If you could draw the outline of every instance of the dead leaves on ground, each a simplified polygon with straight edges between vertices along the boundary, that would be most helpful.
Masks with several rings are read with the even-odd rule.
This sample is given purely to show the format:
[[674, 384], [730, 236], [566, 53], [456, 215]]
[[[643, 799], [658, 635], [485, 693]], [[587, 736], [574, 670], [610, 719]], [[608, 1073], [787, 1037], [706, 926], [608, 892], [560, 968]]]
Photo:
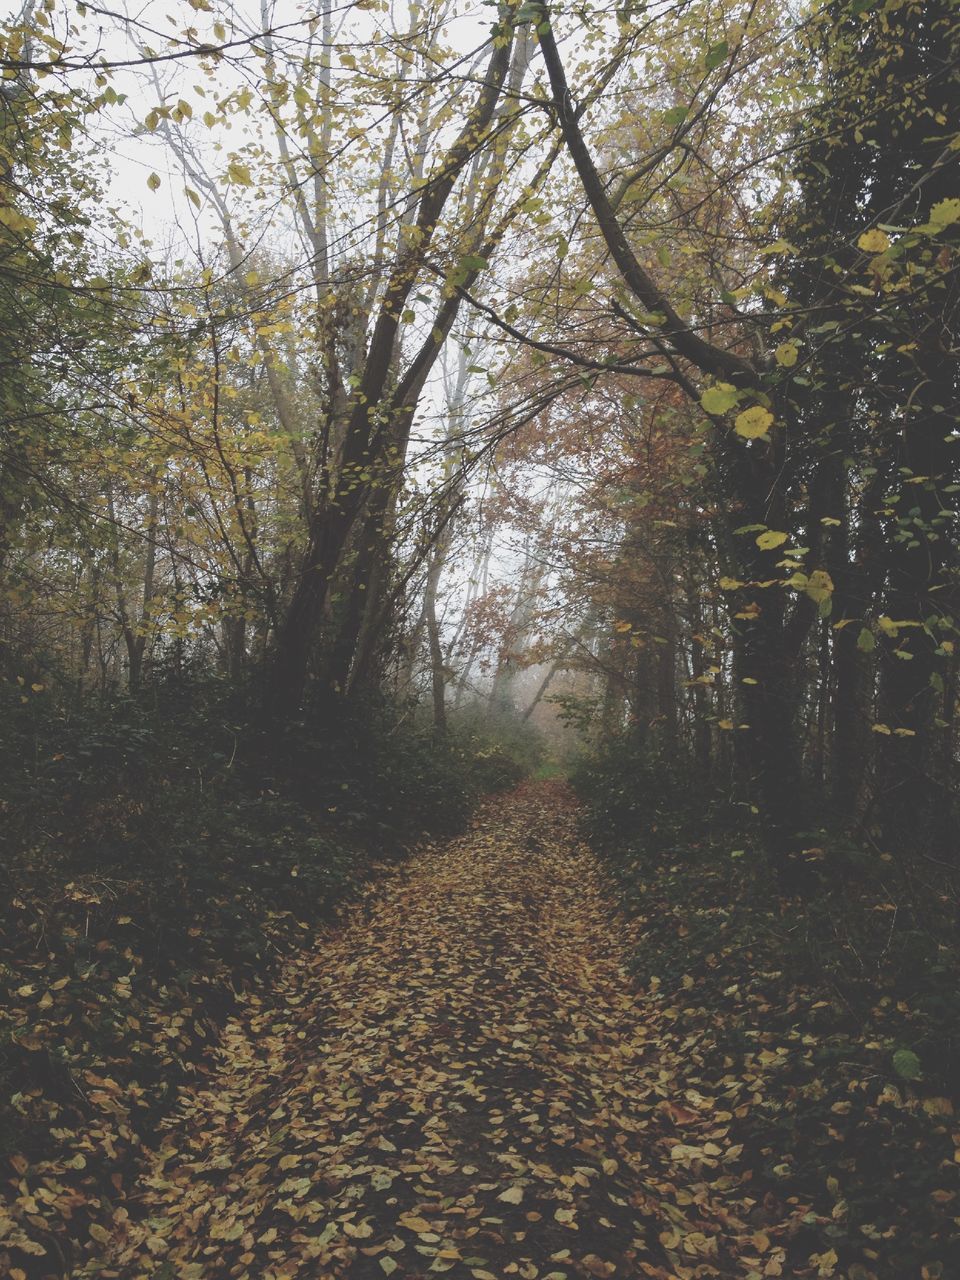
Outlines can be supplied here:
[[[241, 1016], [227, 1024], [211, 1074], [184, 1091], [131, 1200], [108, 1194], [80, 1275], [158, 1280], [290, 1280], [298, 1276], [406, 1280], [446, 1273], [455, 1280], [574, 1280], [578, 1277], [650, 1277], [654, 1280], [704, 1280], [708, 1277], [884, 1277], [881, 1241], [867, 1240], [863, 1258], [842, 1258], [830, 1242], [834, 1220], [816, 1211], [786, 1147], [768, 1153], [787, 1169], [777, 1195], [763, 1185], [744, 1139], [792, 1054], [792, 1041], [760, 1040], [740, 1065], [710, 1054], [709, 1019], [634, 988], [625, 971], [622, 933], [595, 858], [575, 840], [575, 817], [562, 789], [526, 788], [487, 807], [465, 838], [422, 853], [361, 918], [288, 966], [269, 1000], [251, 994]], [[36, 1194], [24, 1169], [25, 1195]]]

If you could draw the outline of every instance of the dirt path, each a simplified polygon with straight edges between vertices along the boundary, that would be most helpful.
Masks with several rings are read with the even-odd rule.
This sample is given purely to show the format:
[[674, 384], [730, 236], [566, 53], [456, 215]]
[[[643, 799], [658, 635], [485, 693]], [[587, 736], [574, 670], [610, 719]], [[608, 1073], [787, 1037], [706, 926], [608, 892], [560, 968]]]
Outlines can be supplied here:
[[677, 1063], [664, 1061], [654, 1010], [631, 986], [617, 942], [619, 929], [595, 859], [575, 841], [573, 816], [561, 790], [531, 787], [488, 805], [466, 837], [424, 853], [357, 918], [287, 970], [272, 1008], [255, 1007], [228, 1027], [218, 1069], [204, 1089], [187, 1095], [142, 1191], [146, 1219], [119, 1232], [103, 1275], [179, 1280], [231, 1277], [271, 1280], [297, 1276], [498, 1278], [778, 1275], [777, 1251], [730, 1207], [745, 1204], [723, 1101], [677, 1091]]

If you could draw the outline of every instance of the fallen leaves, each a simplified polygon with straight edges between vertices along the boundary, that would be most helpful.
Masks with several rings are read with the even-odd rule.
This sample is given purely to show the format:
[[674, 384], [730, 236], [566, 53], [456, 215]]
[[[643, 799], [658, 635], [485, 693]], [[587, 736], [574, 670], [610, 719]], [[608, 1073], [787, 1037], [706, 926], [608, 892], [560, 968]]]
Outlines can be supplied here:
[[[828, 1235], [850, 1215], [846, 1168], [812, 1188], [799, 1175], [772, 1102], [821, 1127], [825, 1143], [859, 1094], [831, 1095], [823, 1105], [804, 1064], [817, 1048], [816, 1038], [768, 1028], [769, 1009], [751, 1005], [738, 1054], [720, 1051], [699, 968], [642, 991], [624, 966], [636, 928], [616, 916], [600, 865], [576, 839], [576, 815], [563, 789], [531, 786], [481, 812], [469, 834], [443, 848], [429, 848], [348, 926], [291, 959], [271, 994], [248, 992], [200, 1077], [180, 1091], [177, 1108], [123, 1206], [88, 1226], [86, 1263], [123, 1280], [217, 1280], [221, 1277], [419, 1277], [448, 1274], [456, 1280], [574, 1280], [645, 1276], [661, 1280], [858, 1274], [871, 1280], [870, 1254], [847, 1259]], [[56, 1188], [15, 1155], [16, 1218], [0, 1216], [0, 1248], [27, 1280], [50, 1272], [45, 1247], [19, 1225]], [[128, 1087], [106, 1070], [86, 1072], [82, 1087], [117, 1132], [123, 1126]], [[953, 1124], [951, 1100], [936, 1096], [915, 1110], [927, 1126]], [[870, 1107], [903, 1108], [905, 1096], [889, 1084]], [[942, 1174], [930, 1195], [951, 1213], [955, 1197]], [[904, 1090], [915, 1063], [902, 1048], [897, 1059]], [[106, 1184], [104, 1164], [92, 1145], [90, 1176]], [[30, 980], [29, 1000], [37, 1001], [54, 983]], [[886, 1243], [879, 1230], [863, 1246], [878, 1253]], [[778, 1136], [758, 1147], [756, 1130]]]
[[523, 1188], [519, 1186], [514, 1186], [507, 1189], [497, 1196], [497, 1200], [501, 1202], [513, 1205], [519, 1205], [523, 1199]]

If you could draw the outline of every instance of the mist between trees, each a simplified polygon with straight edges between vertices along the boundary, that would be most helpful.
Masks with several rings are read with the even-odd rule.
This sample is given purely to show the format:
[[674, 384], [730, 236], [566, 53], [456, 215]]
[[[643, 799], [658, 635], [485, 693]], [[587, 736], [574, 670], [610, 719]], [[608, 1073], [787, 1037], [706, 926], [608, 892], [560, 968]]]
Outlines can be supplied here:
[[317, 894], [332, 903], [371, 854], [462, 823], [477, 794], [531, 773], [579, 769], [598, 841], [621, 845], [656, 810], [659, 853], [697, 831], [762, 868], [776, 893], [833, 903], [841, 885], [886, 886], [928, 965], [943, 960], [957, 904], [958, 467], [959, 13], [949, 0], [853, 0], [799, 8], [767, 0], [667, 0], [610, 7], [396, 2], [148, 5], [134, 16], [61, 0], [32, 1], [3, 25], [0, 56], [0, 647], [3, 795], [12, 859], [38, 892], [70, 875], [150, 876], [145, 860], [187, 880], [197, 830], [208, 843], [210, 885], [237, 876], [252, 957], [268, 951], [255, 899], [290, 908], [289, 869], [313, 840]]

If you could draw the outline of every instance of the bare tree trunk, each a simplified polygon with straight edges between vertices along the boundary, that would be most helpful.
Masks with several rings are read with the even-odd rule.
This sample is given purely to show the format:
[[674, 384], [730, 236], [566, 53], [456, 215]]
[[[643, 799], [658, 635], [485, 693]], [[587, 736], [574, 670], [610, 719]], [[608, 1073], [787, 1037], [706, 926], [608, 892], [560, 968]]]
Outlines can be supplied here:
[[425, 611], [431, 666], [431, 679], [434, 725], [436, 734], [440, 737], [445, 737], [447, 733], [446, 694], [446, 678], [443, 652], [437, 616], [437, 591], [443, 560], [437, 555], [429, 573], [425, 594]]

